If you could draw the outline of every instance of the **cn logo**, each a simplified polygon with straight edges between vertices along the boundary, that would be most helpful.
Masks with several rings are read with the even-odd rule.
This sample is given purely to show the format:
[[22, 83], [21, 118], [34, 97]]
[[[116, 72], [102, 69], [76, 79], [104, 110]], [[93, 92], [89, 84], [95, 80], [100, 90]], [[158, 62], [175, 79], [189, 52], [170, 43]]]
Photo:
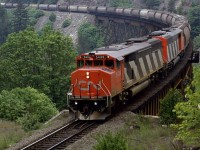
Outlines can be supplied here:
[[[95, 85], [92, 81], [85, 82], [87, 81], [81, 80], [78, 82], [79, 88], [80, 90], [85, 91], [90, 91], [88, 90], [92, 87], [91, 86], [97, 90], [99, 91], [102, 87], [101, 88], [101, 83], [99, 80], [99, 84]], [[82, 87], [83, 84], [87, 84], [87, 87]]]

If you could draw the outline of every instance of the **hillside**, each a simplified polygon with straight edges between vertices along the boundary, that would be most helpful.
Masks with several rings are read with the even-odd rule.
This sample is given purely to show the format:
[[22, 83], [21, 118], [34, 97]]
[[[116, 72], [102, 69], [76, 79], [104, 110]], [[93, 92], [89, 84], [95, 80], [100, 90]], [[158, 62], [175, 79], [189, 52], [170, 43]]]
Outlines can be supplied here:
[[[72, 37], [74, 43], [76, 44], [77, 42], [77, 33], [78, 29], [82, 23], [87, 22], [94, 24], [94, 17], [90, 15], [86, 14], [67, 13], [65, 12], [54, 12], [56, 16], [56, 20], [53, 25], [54, 29], [58, 30], [64, 34], [65, 35], [70, 35], [70, 37]], [[69, 4], [74, 5], [90, 5], [105, 6], [109, 6], [109, 4], [107, 0], [74, 0]], [[185, 0], [184, 3], [180, 0], [176, 0], [174, 4], [175, 9], [177, 9], [181, 6], [183, 5], [183, 12], [187, 13], [190, 5], [191, 5], [191, 1], [189, 0]], [[39, 19], [35, 26], [36, 29], [39, 30], [49, 21], [48, 18], [51, 12], [45, 12], [45, 16], [43, 16], [40, 18]], [[134, 8], [140, 9], [144, 9], [147, 8], [147, 7], [143, 1], [139, 0], [132, 0], [132, 1]], [[161, 2], [158, 8], [160, 10], [164, 11], [168, 11], [169, 0], [161, 0]], [[71, 19], [72, 21], [70, 25], [66, 28], [62, 28], [63, 21], [67, 19]], [[70, 3], [66, 0], [59, 0], [57, 4], [62, 5], [66, 5]]]

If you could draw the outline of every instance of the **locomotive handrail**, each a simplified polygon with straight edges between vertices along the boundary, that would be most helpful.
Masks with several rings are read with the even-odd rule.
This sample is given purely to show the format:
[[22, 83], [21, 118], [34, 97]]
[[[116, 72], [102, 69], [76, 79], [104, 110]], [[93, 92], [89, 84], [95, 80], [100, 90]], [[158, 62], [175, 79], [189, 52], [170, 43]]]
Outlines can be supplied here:
[[109, 105], [109, 97], [108, 99], [109, 95], [111, 98], [111, 94], [106, 85], [104, 83], [102, 78], [102, 83], [108, 92], [109, 94], [108, 96], [107, 94], [103, 89], [102, 87], [102, 89], [106, 95], [107, 97], [107, 108]]

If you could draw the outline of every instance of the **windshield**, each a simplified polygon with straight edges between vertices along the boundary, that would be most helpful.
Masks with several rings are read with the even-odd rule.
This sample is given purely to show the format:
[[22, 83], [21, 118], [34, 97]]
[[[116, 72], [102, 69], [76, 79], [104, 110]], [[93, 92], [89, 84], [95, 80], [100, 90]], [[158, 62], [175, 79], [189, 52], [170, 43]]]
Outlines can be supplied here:
[[85, 66], [92, 66], [92, 61], [90, 60], [86, 60], [85, 62]]
[[94, 60], [94, 66], [103, 66], [103, 61], [101, 60]]
[[105, 60], [105, 66], [106, 66], [112, 69], [114, 68], [114, 61], [112, 60]]

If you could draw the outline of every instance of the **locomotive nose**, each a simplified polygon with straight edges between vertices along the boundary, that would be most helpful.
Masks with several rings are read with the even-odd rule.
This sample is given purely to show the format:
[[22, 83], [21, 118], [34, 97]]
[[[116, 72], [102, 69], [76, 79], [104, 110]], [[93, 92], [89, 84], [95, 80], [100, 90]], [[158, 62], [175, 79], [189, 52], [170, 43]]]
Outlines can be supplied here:
[[101, 74], [99, 70], [79, 70], [79, 71], [73, 74], [72, 77], [72, 82], [76, 84], [73, 84], [73, 94], [74, 96], [78, 96], [88, 98], [95, 98], [99, 96], [101, 88], [102, 88], [102, 79]]

